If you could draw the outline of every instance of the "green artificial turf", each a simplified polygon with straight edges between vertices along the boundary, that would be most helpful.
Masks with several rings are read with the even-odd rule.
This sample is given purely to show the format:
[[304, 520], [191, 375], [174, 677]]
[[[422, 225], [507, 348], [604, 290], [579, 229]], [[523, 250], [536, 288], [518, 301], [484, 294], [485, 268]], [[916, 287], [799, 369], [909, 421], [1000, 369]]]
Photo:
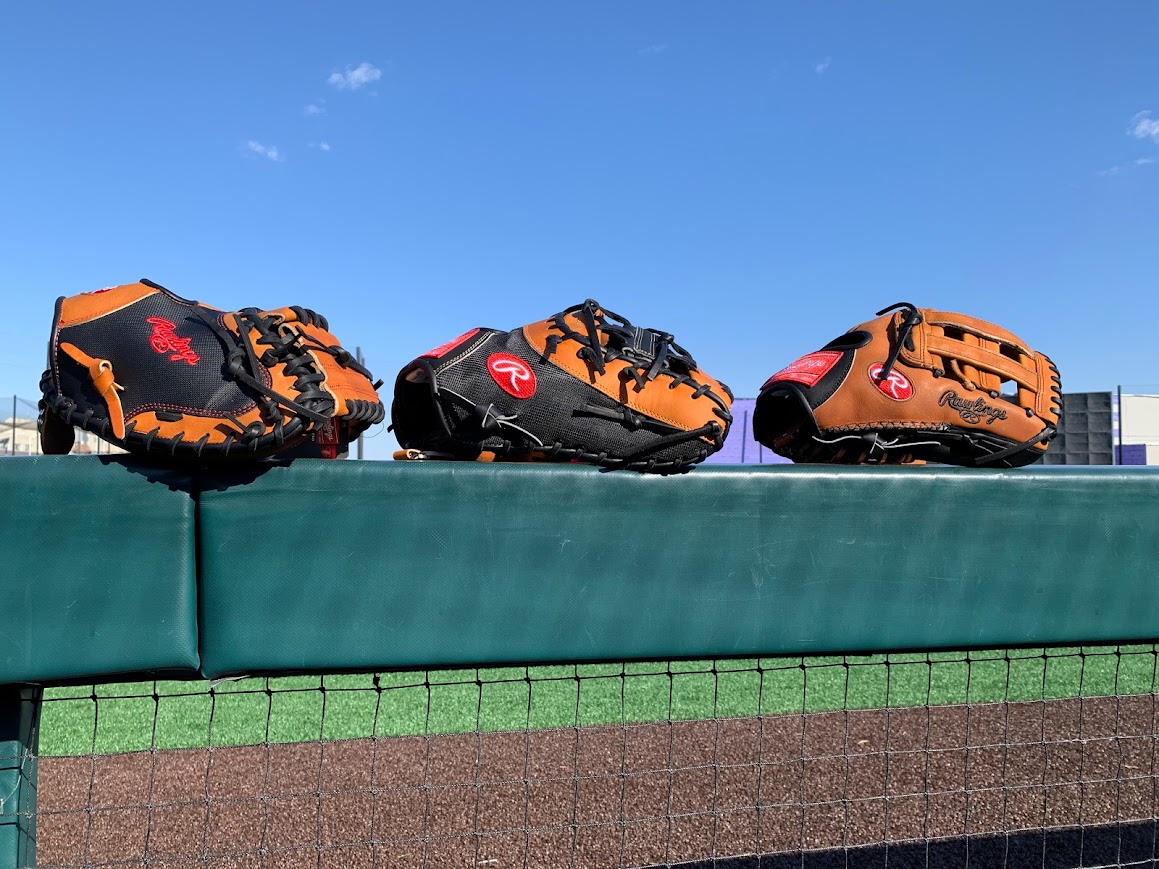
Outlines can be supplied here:
[[1136, 694], [1156, 690], [1156, 645], [1039, 649], [745, 660], [521, 667], [371, 675], [252, 678], [217, 683], [157, 681], [49, 689], [45, 693], [40, 741], [42, 755], [65, 755], [281, 742], [663, 721], [799, 712]]

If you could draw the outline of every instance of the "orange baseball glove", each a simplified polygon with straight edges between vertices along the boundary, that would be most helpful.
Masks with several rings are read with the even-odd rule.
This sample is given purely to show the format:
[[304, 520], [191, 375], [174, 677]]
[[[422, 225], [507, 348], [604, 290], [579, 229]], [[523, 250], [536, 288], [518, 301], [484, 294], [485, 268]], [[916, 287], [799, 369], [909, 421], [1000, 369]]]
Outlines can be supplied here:
[[245, 459], [265, 456], [304, 443], [308, 437], [337, 449], [386, 416], [371, 374], [343, 348], [321, 315], [298, 306], [263, 312], [251, 307], [229, 313], [181, 298], [155, 283], [143, 281], [57, 300], [49, 352], [49, 367], [42, 379], [41, 434], [45, 453], [68, 453], [73, 443], [73, 426], [79, 426], [129, 451], [185, 459]]
[[582, 462], [613, 468], [657, 472], [676, 471], [701, 461], [721, 447], [730, 425], [732, 396], [728, 388], [703, 372], [668, 333], [637, 327], [590, 299], [548, 318], [511, 331], [477, 328], [412, 361], [398, 375], [392, 412], [393, 428], [403, 449], [395, 458]]

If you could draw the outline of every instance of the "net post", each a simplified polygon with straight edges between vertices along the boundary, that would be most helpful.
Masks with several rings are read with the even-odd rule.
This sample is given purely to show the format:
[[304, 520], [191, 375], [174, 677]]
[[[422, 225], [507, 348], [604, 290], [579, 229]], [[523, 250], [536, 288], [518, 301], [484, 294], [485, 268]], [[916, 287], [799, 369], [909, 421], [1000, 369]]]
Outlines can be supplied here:
[[38, 732], [43, 689], [35, 687], [0, 686], [0, 869], [28, 869], [35, 866], [37, 766]]

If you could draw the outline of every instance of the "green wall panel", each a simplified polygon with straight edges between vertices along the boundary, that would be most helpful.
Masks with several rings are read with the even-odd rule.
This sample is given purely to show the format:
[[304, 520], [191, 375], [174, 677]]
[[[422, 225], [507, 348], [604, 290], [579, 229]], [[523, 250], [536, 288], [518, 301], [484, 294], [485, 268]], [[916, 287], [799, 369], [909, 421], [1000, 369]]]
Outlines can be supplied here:
[[327, 670], [559, 660], [640, 659], [1137, 640], [1159, 638], [1159, 469], [1032, 468], [1001, 472], [937, 468], [832, 468], [820, 466], [703, 466], [688, 474], [662, 477], [571, 466], [301, 461], [257, 474], [215, 476], [201, 496], [202, 671], [210, 676], [268, 670]]
[[43, 682], [153, 670], [195, 670], [198, 664], [194, 528], [195, 506], [189, 476], [107, 457], [66, 456], [2, 459], [0, 468], [0, 683]]

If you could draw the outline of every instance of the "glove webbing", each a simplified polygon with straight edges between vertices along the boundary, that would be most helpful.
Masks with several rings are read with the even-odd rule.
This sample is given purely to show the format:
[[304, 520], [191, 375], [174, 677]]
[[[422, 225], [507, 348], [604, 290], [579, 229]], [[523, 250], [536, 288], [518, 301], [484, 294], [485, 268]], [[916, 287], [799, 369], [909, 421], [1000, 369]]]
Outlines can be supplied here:
[[[693, 387], [692, 399], [708, 396], [717, 405], [713, 413], [730, 424], [732, 416], [722, 398], [716, 395], [708, 384], [699, 383], [690, 374], [698, 368], [696, 362], [684, 348], [675, 343], [673, 335], [655, 330], [634, 327], [625, 318], [600, 306], [594, 299], [588, 299], [582, 304], [567, 309], [554, 317], [555, 328], [562, 334], [547, 336], [544, 356], [550, 357], [564, 340], [574, 340], [581, 345], [578, 355], [592, 364], [599, 374], [606, 374], [606, 363], [622, 359], [629, 363], [624, 370], [635, 382], [638, 390], [663, 373], [672, 378], [667, 388], [674, 389], [685, 382]], [[568, 313], [575, 313], [585, 325], [586, 334], [573, 330], [565, 319]], [[601, 339], [601, 332], [619, 339], [623, 347], [615, 347]]]
[[[278, 336], [274, 333], [256, 308], [243, 309], [235, 314], [239, 333], [235, 335], [220, 324], [217, 316], [212, 316], [197, 305], [193, 310], [230, 350], [226, 362], [228, 374], [256, 391], [264, 398], [263, 405], [273, 421], [276, 433], [280, 433], [285, 418], [282, 409], [290, 410], [316, 423], [325, 423], [332, 415], [318, 411], [302, 402], [333, 406], [333, 400], [316, 386], [325, 379], [325, 375], [314, 370], [308, 357], [302, 352], [296, 335]], [[259, 370], [259, 361], [248, 333], [247, 325], [251, 325], [260, 334], [257, 343], [271, 347], [261, 355], [270, 364], [284, 363], [286, 374], [295, 378], [294, 386], [301, 394], [297, 402], [275, 391], [255, 376]], [[244, 434], [260, 434], [264, 427], [256, 421], [248, 429], [233, 419]]]
[[[883, 383], [903, 351], [907, 363], [929, 369], [936, 378], [950, 374], [968, 390], [981, 389], [996, 397], [1003, 381], [1014, 382], [1018, 391], [1018, 403], [1029, 416], [1047, 416], [1056, 402], [1049, 396], [1052, 366], [1035, 365], [1036, 356], [1013, 335], [993, 325], [970, 318], [928, 311], [926, 318], [912, 303], [901, 302], [878, 311], [877, 317], [899, 308], [904, 312], [890, 353], [877, 378]], [[915, 344], [913, 329], [924, 322], [927, 327]], [[1018, 358], [1013, 358], [990, 347], [1006, 348]], [[946, 334], [947, 329], [960, 333], [954, 338]], [[946, 368], [935, 366], [934, 357], [941, 361]]]
[[[364, 366], [357, 361], [356, 357], [343, 347], [339, 345], [327, 345], [320, 341], [310, 334], [302, 331], [296, 333], [303, 346], [322, 351], [333, 357], [341, 367], [350, 369], [360, 374], [369, 380], [373, 380], [373, 374]], [[380, 379], [373, 384], [376, 390], [382, 386], [384, 381]]]

